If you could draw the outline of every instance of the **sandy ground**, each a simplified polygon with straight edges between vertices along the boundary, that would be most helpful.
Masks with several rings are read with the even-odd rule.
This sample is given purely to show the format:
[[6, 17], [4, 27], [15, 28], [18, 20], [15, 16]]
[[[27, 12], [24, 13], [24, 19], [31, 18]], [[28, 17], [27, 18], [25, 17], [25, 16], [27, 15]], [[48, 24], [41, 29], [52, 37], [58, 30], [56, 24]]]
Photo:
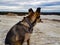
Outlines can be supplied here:
[[[30, 44], [33, 45], [60, 45], [60, 23], [59, 19], [60, 21], [60, 16], [54, 15], [49, 16], [51, 15], [41, 15], [42, 20], [43, 18], [43, 23], [37, 23], [35, 27], [34, 26], [34, 30], [31, 36]], [[12, 26], [23, 19], [24, 16], [10, 16], [2, 15], [4, 16], [0, 15], [0, 45], [4, 45], [4, 41], [7, 33]], [[27, 43], [25, 41], [24, 45]]]

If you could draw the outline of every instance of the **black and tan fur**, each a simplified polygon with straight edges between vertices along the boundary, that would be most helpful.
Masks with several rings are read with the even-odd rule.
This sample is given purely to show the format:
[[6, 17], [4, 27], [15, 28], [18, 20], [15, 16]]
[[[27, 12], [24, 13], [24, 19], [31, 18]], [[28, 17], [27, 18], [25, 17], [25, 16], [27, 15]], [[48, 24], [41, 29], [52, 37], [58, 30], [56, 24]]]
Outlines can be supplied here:
[[24, 17], [22, 21], [20, 21], [11, 28], [7, 34], [5, 41], [5, 45], [23, 45], [23, 42], [26, 41], [27, 41], [27, 45], [30, 45], [29, 41], [30, 39], [31, 33], [33, 32], [33, 28], [37, 22], [42, 22], [40, 18], [40, 8], [37, 8], [36, 12], [33, 12], [33, 11], [30, 7], [29, 12], [29, 13], [27, 17]]

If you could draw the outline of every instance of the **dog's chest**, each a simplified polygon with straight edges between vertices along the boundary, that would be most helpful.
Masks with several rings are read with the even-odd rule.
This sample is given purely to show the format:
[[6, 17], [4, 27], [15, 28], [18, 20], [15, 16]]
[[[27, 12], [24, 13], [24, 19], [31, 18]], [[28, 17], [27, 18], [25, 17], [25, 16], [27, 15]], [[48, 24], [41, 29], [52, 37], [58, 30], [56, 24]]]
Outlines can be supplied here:
[[28, 41], [26, 40], [30, 39], [31, 34], [30, 33], [26, 33], [25, 36], [25, 37], [24, 41]]

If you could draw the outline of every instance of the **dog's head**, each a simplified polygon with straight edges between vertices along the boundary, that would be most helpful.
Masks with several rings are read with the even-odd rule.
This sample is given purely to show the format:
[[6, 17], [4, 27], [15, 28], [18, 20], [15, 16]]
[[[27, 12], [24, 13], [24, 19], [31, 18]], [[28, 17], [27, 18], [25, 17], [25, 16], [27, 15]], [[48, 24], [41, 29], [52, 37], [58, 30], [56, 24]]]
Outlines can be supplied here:
[[41, 8], [39, 7], [40, 8], [36, 8], [38, 9], [34, 12], [31, 7], [29, 10], [29, 16], [32, 21], [36, 20], [36, 22], [42, 22], [41, 18], [40, 17], [40, 12]]

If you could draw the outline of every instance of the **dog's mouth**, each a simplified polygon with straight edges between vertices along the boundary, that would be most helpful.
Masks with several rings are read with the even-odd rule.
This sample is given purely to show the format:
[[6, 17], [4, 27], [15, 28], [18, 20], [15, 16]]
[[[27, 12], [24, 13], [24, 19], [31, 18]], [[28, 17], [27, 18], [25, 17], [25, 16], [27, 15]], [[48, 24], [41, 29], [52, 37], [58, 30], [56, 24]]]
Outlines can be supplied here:
[[40, 23], [40, 22], [43, 23], [43, 22], [40, 18], [40, 16], [37, 17], [37, 22]]
[[37, 22], [40, 23], [41, 22], [42, 23], [44, 22], [40, 19], [37, 19]]
[[40, 22], [43, 23], [43, 22], [40, 18]]

